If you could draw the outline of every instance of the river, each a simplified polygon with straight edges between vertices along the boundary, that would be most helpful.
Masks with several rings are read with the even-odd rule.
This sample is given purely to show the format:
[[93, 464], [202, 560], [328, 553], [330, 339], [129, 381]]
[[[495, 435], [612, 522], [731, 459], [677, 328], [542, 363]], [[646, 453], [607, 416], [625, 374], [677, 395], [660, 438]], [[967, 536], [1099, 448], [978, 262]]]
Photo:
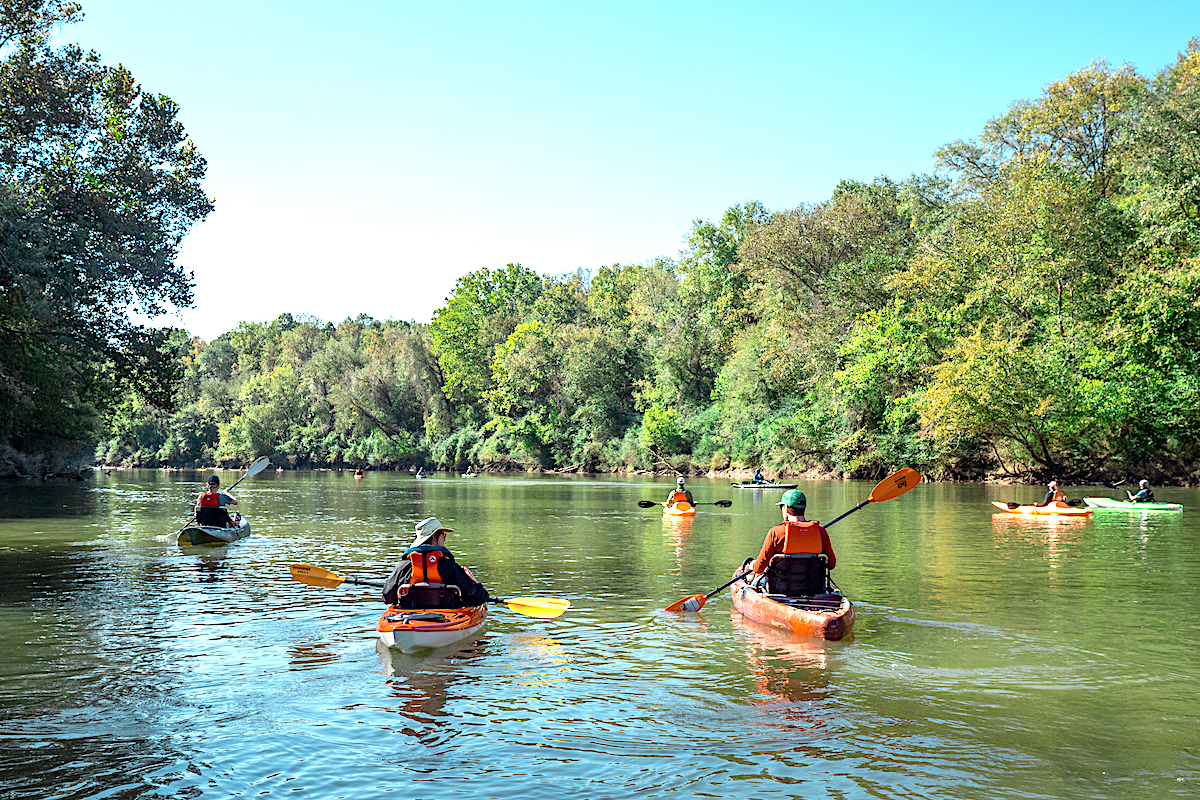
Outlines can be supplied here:
[[[249, 539], [218, 547], [179, 546], [174, 540], [204, 473], [115, 470], [86, 482], [4, 483], [0, 495], [0, 798], [19, 798], [366, 797], [627, 798], [1147, 798], [1200, 796], [1200, 490], [1159, 489], [1158, 499], [1187, 505], [1185, 513], [1098, 512], [1089, 519], [1028, 518], [995, 512], [987, 500], [1037, 500], [1039, 488], [923, 483], [897, 499], [870, 505], [829, 528], [839, 562], [833, 578], [855, 602], [859, 617], [851, 640], [827, 643], [784, 634], [740, 618], [722, 592], [697, 615], [662, 612], [675, 599], [721, 585], [778, 520], [778, 491], [739, 491], [718, 480], [689, 480], [697, 501], [732, 499], [729, 510], [706, 505], [695, 519], [669, 520], [635, 503], [666, 498], [666, 478], [407, 475], [267, 471], [234, 490], [254, 529]], [[404, 656], [378, 647], [373, 625], [384, 607], [373, 590], [350, 586], [322, 590], [294, 582], [287, 565], [301, 561], [360, 578], [382, 580], [425, 515], [454, 528], [447, 545], [498, 596], [566, 597], [573, 608], [558, 619], [537, 621], [495, 606], [483, 635], [447, 652]], [[811, 518], [830, 519], [868, 496], [871, 483], [803, 481]], [[1072, 497], [1110, 491], [1066, 487]]]

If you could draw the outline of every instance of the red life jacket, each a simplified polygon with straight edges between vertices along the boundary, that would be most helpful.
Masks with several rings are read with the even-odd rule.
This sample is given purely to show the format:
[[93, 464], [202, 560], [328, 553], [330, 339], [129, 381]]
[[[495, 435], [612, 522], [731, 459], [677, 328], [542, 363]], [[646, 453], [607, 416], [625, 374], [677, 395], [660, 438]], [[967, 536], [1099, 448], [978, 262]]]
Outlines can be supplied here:
[[200, 496], [199, 507], [220, 507], [219, 498], [220, 489], [213, 491], [207, 491]]
[[412, 565], [412, 575], [410, 579], [410, 584], [426, 584], [440, 586], [446, 585], [438, 569], [438, 562], [444, 553], [435, 550], [427, 552], [414, 551], [407, 555]]

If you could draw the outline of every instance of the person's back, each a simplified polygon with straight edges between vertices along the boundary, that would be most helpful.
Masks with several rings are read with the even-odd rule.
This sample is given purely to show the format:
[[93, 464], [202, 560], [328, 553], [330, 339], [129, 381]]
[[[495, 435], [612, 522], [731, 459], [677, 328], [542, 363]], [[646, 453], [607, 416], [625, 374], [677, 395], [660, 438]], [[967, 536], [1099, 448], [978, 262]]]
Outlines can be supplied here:
[[773, 593], [810, 596], [825, 591], [825, 574], [836, 566], [836, 558], [826, 530], [817, 521], [809, 521], [805, 518], [806, 498], [798, 489], [785, 492], [779, 504], [784, 521], [769, 531], [758, 556], [749, 563], [749, 568], [758, 576], [764, 576], [768, 590]]
[[683, 478], [678, 478], [676, 488], [671, 491], [666, 502], [667, 506], [673, 506], [685, 501], [694, 506], [694, 502], [690, 491], [685, 489]]
[[428, 518], [417, 525], [417, 532], [412, 543], [385, 582], [383, 590], [384, 602], [404, 608], [459, 608], [476, 606], [488, 602], [488, 592], [471, 574], [468, 570], [457, 563], [445, 544], [445, 534], [454, 531], [442, 527], [436, 518]]

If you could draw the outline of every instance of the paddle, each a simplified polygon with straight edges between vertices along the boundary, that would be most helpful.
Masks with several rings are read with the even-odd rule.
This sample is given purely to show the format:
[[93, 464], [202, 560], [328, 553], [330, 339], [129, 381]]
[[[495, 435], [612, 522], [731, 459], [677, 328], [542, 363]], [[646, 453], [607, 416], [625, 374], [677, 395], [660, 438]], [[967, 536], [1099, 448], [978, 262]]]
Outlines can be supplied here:
[[[1078, 499], [1072, 499], [1064, 501], [1067, 506], [1078, 507], [1084, 503]], [[1018, 509], [1022, 504], [1010, 501], [1006, 503], [1007, 507], [1010, 509]]]
[[[883, 502], [904, 494], [920, 482], [921, 476], [912, 468], [904, 468], [883, 479], [875, 486], [867, 499], [825, 524], [826, 529], [840, 520], [873, 502]], [[738, 574], [728, 582], [704, 595], [694, 595], [683, 598], [667, 607], [665, 611], [684, 611], [693, 612], [701, 610], [707, 601], [725, 588], [749, 574], [752, 570], [747, 569]]]
[[[548, 619], [559, 617], [571, 606], [567, 599], [521, 597], [519, 598], [489, 598], [488, 602], [505, 605], [510, 610], [526, 616]], [[378, 588], [382, 588], [384, 583], [344, 577], [326, 569], [306, 564], [291, 564], [290, 569], [292, 577], [299, 582], [308, 585], [326, 588], [333, 588], [345, 583]]]
[[[692, 503], [689, 505], [713, 505], [724, 508], [731, 507], [732, 503], [731, 500], [720, 500], [720, 501], [697, 503]], [[666, 504], [662, 502], [657, 502], [644, 500], [638, 502], [638, 506], [642, 508], [650, 508], [658, 506], [665, 506]]]
[[[271, 463], [268, 457], [262, 456], [254, 461], [247, 470], [245, 474], [227, 488], [220, 490], [227, 493], [239, 484], [243, 480], [259, 473], [268, 467]], [[191, 522], [196, 520], [196, 510], [194, 509], [190, 519], [185, 522], [185, 527]]]

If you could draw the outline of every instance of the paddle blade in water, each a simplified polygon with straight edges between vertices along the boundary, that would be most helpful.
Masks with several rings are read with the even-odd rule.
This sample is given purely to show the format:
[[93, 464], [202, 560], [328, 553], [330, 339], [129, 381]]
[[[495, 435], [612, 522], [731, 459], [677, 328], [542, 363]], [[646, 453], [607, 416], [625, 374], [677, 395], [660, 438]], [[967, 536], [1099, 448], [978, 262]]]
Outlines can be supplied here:
[[290, 569], [292, 577], [303, 584], [328, 588], [333, 588], [342, 584], [344, 579], [331, 571], [305, 564], [291, 564]]
[[896, 472], [879, 482], [873, 489], [868, 499], [872, 502], [882, 502], [900, 496], [918, 484], [921, 480], [921, 476], [915, 469], [905, 468]]
[[696, 612], [702, 609], [707, 602], [708, 596], [700, 594], [686, 597], [668, 606], [665, 610], [671, 612]]
[[500, 601], [514, 612], [537, 618], [550, 619], [560, 616], [570, 607], [570, 602], [564, 599], [556, 598], [507, 598]]

